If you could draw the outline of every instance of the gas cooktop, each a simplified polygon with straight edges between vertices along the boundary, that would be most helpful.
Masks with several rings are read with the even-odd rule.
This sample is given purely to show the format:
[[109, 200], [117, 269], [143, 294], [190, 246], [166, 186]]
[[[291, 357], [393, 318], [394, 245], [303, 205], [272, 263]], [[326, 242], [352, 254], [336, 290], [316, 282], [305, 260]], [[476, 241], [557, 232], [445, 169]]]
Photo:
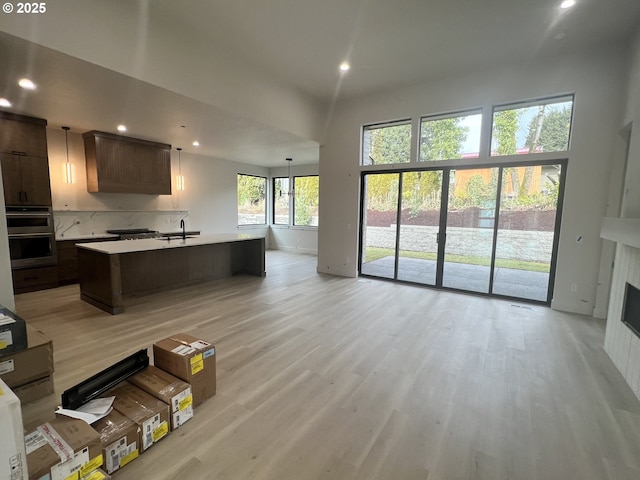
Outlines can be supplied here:
[[161, 237], [161, 234], [157, 231], [151, 230], [147, 228], [134, 228], [132, 229], [113, 229], [107, 230], [107, 233], [118, 235], [120, 240], [134, 239], [157, 238]]

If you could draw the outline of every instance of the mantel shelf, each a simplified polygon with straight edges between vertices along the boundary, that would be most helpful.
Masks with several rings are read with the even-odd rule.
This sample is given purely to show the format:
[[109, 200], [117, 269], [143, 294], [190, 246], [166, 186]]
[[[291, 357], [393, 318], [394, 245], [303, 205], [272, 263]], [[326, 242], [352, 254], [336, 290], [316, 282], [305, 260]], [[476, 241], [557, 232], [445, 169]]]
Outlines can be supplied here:
[[600, 236], [605, 239], [631, 246], [636, 248], [640, 248], [640, 219], [632, 218], [625, 218], [603, 217], [601, 221], [601, 231]]

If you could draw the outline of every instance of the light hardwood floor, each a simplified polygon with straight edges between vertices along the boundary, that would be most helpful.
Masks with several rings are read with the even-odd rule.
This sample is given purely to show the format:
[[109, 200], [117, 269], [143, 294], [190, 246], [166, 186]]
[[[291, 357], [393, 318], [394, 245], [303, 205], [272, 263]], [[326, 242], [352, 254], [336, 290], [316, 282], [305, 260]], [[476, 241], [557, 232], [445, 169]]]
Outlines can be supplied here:
[[636, 480], [640, 478], [640, 404], [603, 350], [604, 321], [553, 311], [548, 308], [363, 279], [342, 278], [316, 274], [316, 258], [271, 251], [267, 253], [267, 278], [241, 276], [130, 300], [123, 315], [111, 316], [79, 300], [78, 285], [16, 296], [17, 310], [30, 324], [54, 338], [56, 394], [23, 407], [25, 421], [47, 420], [59, 400], [62, 391], [127, 355], [175, 332], [187, 332], [214, 342], [217, 346], [218, 394], [196, 410], [196, 418], [116, 474], [114, 479], [297, 479], [443, 479]]

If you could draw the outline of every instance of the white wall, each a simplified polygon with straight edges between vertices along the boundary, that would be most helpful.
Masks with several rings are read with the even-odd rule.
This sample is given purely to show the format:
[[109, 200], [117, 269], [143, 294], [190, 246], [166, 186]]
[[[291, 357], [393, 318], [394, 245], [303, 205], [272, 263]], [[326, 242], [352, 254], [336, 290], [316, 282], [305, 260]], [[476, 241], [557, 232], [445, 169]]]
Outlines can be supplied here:
[[[317, 254], [317, 229], [313, 228], [277, 226], [271, 234], [267, 226], [237, 226], [237, 173], [248, 174], [270, 177], [287, 175], [287, 167], [267, 169], [263, 167], [183, 153], [181, 157], [182, 173], [185, 177], [186, 191], [177, 191], [175, 184], [175, 178], [178, 172], [178, 151], [172, 150], [172, 195], [158, 195], [91, 193], [86, 192], [86, 175], [84, 145], [81, 133], [69, 132], [69, 157], [76, 170], [77, 184], [65, 184], [63, 180], [63, 166], [66, 161], [65, 135], [63, 129], [47, 128], [47, 134], [53, 206], [54, 211], [173, 211], [188, 212], [188, 228], [198, 230], [204, 233], [225, 233], [237, 231], [266, 236], [268, 248], [313, 254]], [[318, 175], [318, 165], [301, 165], [292, 167], [291, 175]]]
[[622, 216], [630, 218], [640, 218], [640, 27], [632, 45], [631, 66], [629, 76], [627, 98], [624, 121], [624, 124], [630, 128], [630, 137], [629, 150], [626, 171], [626, 178], [622, 203]]
[[[238, 173], [253, 174], [267, 176], [269, 172], [266, 168], [183, 153], [181, 157], [182, 173], [185, 178], [185, 191], [177, 191], [175, 184], [175, 178], [178, 172], [178, 152], [172, 149], [172, 195], [115, 194], [111, 193], [88, 193], [86, 189], [86, 171], [83, 139], [80, 133], [69, 133], [69, 157], [76, 169], [77, 184], [65, 184], [63, 180], [63, 165], [66, 161], [64, 130], [48, 128], [47, 135], [52, 194], [53, 210], [108, 211], [129, 210], [152, 211], [189, 211], [189, 228], [199, 230], [203, 233], [225, 233], [237, 231], [237, 202], [236, 189]], [[248, 233], [268, 234], [266, 227], [256, 229], [242, 229]]]
[[[579, 55], [482, 72], [472, 75], [432, 82], [365, 97], [337, 105], [330, 123], [329, 131], [320, 151], [320, 197], [321, 219], [319, 235], [318, 271], [353, 277], [357, 272], [360, 130], [364, 124], [411, 117], [415, 122], [422, 115], [482, 107], [489, 121], [492, 105], [573, 92], [576, 96], [573, 128], [558, 257], [558, 269], [552, 306], [557, 309], [592, 315], [595, 307], [602, 241], [599, 237], [599, 222], [606, 212], [611, 168], [623, 161], [620, 154], [614, 155], [617, 134], [622, 116], [621, 92], [625, 85], [626, 58], [620, 44], [606, 49], [592, 49]], [[578, 292], [569, 292], [572, 282], [578, 285]], [[575, 243], [579, 234], [585, 240], [580, 244]]]

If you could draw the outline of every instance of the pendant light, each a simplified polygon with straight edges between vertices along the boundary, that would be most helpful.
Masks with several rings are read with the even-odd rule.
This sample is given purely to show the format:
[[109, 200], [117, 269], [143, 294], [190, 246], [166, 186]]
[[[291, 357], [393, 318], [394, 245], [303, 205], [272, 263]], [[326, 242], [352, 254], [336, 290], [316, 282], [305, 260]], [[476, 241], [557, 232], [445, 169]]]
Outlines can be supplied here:
[[289, 197], [293, 197], [295, 192], [294, 191], [292, 187], [291, 168], [291, 164], [293, 160], [292, 158], [288, 158], [284, 159], [288, 162], [288, 173], [287, 177], [288, 191], [282, 192], [284, 191], [280, 190], [279, 194], [281, 198], [283, 195], [288, 195]]
[[180, 191], [184, 191], [185, 190], [185, 186], [184, 177], [181, 172], [181, 152], [182, 148], [178, 147], [177, 149], [179, 158], [179, 171], [176, 180], [177, 189]]
[[67, 184], [76, 184], [75, 165], [71, 164], [69, 158], [68, 136], [68, 132], [71, 128], [67, 126], [63, 126], [61, 127], [65, 132], [66, 156], [66, 162], [63, 166], [64, 178], [64, 182]]

